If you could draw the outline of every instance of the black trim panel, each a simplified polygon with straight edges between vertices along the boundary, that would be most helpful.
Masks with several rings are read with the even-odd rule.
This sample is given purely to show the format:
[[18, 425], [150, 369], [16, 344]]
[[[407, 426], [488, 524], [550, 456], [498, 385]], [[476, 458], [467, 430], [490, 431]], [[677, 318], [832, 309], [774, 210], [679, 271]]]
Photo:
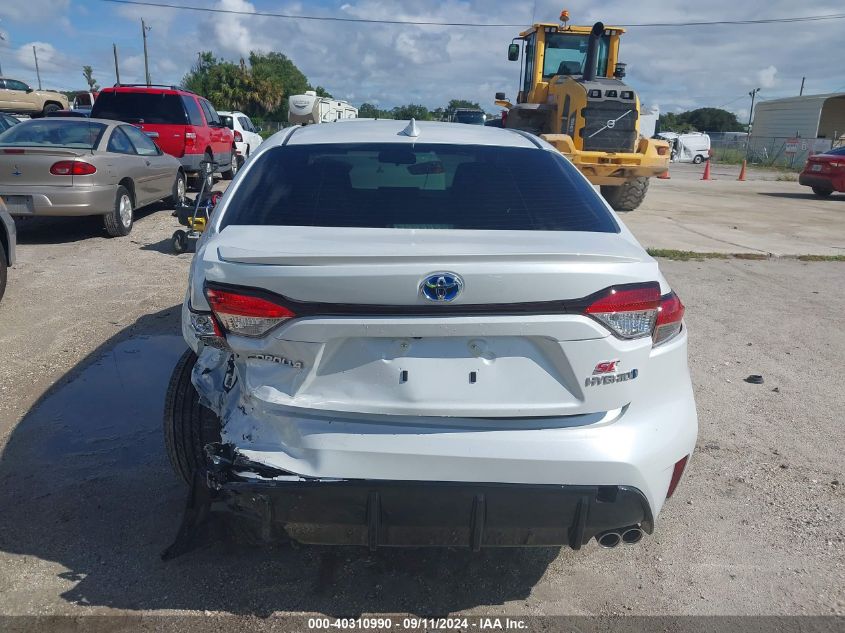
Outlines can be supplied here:
[[313, 302], [302, 302], [262, 289], [207, 281], [205, 287], [209, 289], [234, 292], [267, 300], [289, 309], [298, 317], [329, 316], [431, 316], [520, 315], [583, 314], [586, 307], [612, 290], [628, 290], [658, 286], [658, 281], [615, 285], [579, 299], [535, 302], [477, 304], [425, 303], [410, 305], [358, 304]]

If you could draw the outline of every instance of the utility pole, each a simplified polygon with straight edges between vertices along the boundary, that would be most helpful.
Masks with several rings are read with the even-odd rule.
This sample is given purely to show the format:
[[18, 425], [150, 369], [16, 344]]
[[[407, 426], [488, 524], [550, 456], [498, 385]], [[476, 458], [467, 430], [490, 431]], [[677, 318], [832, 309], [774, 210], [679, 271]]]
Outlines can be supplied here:
[[151, 82], [149, 71], [148, 61], [147, 40], [147, 32], [152, 27], [146, 27], [143, 17], [141, 20], [142, 24], [142, 30], [143, 44], [144, 54], [145, 76], [147, 86], [150, 86]]
[[803, 94], [804, 87], [805, 83], [805, 77], [802, 77], [801, 85], [800, 89], [799, 96], [802, 96]]
[[116, 82], [119, 86], [120, 82], [119, 67], [118, 58], [118, 54], [116, 44], [113, 43], [113, 49], [114, 59], [116, 78]]
[[754, 103], [756, 95], [760, 90], [760, 88], [756, 88], [748, 93], [751, 98], [751, 107], [749, 113], [749, 118], [747, 130], [745, 158], [747, 159], [750, 145], [751, 135], [751, 129], [753, 113]]
[[36, 48], [37, 47], [33, 46], [33, 51], [35, 63], [36, 72], [38, 81], [38, 89], [41, 91], [42, 87], [39, 68]]

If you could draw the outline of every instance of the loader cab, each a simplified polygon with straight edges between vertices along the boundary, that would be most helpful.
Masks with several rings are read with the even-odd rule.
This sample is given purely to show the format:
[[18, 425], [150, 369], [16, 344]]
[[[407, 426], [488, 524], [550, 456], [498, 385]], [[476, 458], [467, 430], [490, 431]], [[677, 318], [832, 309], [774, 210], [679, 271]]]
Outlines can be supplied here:
[[[580, 77], [583, 73], [591, 27], [550, 24], [536, 24], [516, 37], [508, 50], [508, 60], [515, 61], [522, 57], [520, 88], [517, 98], [517, 103], [543, 103], [547, 101], [549, 84], [555, 76], [565, 76]], [[618, 59], [619, 39], [624, 30], [616, 27], [607, 27], [601, 38], [598, 51], [597, 76], [612, 78]], [[521, 55], [517, 54], [521, 43]]]

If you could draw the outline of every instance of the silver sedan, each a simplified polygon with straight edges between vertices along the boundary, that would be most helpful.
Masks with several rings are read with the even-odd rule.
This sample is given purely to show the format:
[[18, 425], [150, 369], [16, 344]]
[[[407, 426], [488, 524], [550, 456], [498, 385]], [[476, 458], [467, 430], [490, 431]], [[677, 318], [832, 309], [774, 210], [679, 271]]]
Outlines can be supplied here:
[[134, 209], [164, 199], [175, 204], [183, 199], [186, 191], [186, 178], [178, 160], [162, 152], [150, 138], [134, 126], [120, 122], [100, 119], [41, 118], [23, 122], [0, 134], [0, 194], [11, 214], [17, 216], [76, 216], [103, 215], [106, 232], [111, 236], [125, 236], [132, 230]]

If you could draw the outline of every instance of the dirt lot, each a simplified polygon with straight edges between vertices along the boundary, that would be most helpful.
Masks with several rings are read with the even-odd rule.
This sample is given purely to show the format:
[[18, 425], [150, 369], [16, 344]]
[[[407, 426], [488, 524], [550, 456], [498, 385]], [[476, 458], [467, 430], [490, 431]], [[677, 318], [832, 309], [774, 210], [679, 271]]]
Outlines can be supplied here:
[[739, 167], [726, 165], [713, 165], [711, 181], [701, 181], [704, 165], [673, 164], [670, 170], [671, 180], [652, 179], [649, 193], [642, 207], [626, 215], [625, 221], [646, 247], [704, 252], [770, 254], [779, 255], [845, 255], [845, 194], [837, 194], [827, 199], [818, 199], [809, 188], [789, 180], [774, 180], [778, 178], [798, 178], [795, 174], [766, 170], [750, 169], [747, 182], [737, 182]]
[[[98, 222], [54, 221], [22, 229], [18, 264], [11, 272], [8, 292], [0, 307], [0, 445], [0, 614], [229, 613], [248, 617], [300, 611], [352, 616], [360, 613], [593, 614], [845, 614], [845, 547], [843, 466], [845, 391], [839, 378], [845, 349], [843, 279], [845, 263], [806, 263], [793, 260], [662, 262], [663, 270], [686, 304], [691, 338], [690, 359], [700, 419], [698, 450], [676, 496], [664, 507], [655, 534], [636, 546], [601, 551], [593, 542], [580, 552], [553, 549], [486, 551], [477, 556], [461, 551], [381, 551], [374, 555], [357, 549], [279, 547], [268, 550], [218, 542], [166, 564], [158, 558], [175, 533], [186, 491], [169, 469], [160, 432], [161, 404], [169, 372], [184, 346], [178, 334], [178, 306], [182, 301], [190, 255], [172, 256], [167, 243], [175, 222], [164, 209], [142, 214], [130, 238], [111, 240], [99, 236]], [[730, 205], [757, 204], [748, 213], [759, 214], [781, 199], [726, 192], [712, 199]], [[662, 235], [636, 228], [661, 206], [658, 192], [643, 213], [629, 213], [630, 224], [646, 243]], [[845, 198], [818, 203], [786, 198], [798, 213], [810, 214], [817, 203], [845, 211]], [[763, 374], [766, 383], [754, 386], [742, 380], [750, 374]], [[698, 185], [691, 181], [687, 193], [667, 192], [687, 200]], [[696, 200], [678, 213], [702, 213]]]

